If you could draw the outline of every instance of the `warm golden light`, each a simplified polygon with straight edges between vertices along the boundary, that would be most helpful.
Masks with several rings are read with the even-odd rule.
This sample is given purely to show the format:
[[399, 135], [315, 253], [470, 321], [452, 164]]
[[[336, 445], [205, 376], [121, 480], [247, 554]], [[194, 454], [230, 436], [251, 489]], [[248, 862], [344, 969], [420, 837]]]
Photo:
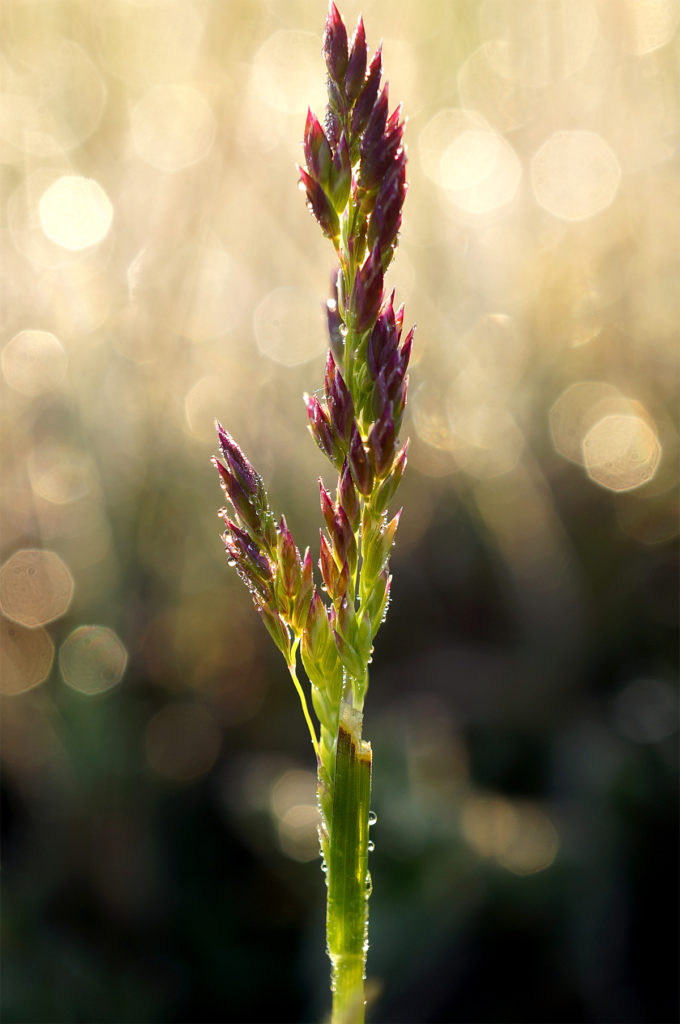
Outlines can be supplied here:
[[317, 35], [311, 32], [283, 29], [279, 29], [267, 38], [255, 55], [252, 66], [252, 70], [260, 102], [285, 114], [303, 114], [309, 105], [313, 106], [316, 98], [320, 100], [316, 107], [321, 107], [323, 103], [323, 93], [319, 86], [318, 64], [319, 56], [319, 40]]
[[663, 47], [671, 42], [678, 28], [680, 21], [680, 4], [675, 0], [620, 0], [619, 4], [609, 5], [610, 12], [616, 16], [616, 26], [622, 34], [623, 45], [630, 52], [638, 56], [650, 53]]
[[33, 549], [24, 549], [15, 552], [0, 569], [0, 608], [7, 617], [27, 627], [34, 627], [44, 625], [65, 614], [73, 596], [74, 582], [69, 570], [56, 552]]
[[621, 179], [621, 167], [615, 154], [602, 136], [588, 131], [572, 130], [555, 132], [537, 151], [531, 160], [531, 176], [534, 195], [539, 205], [552, 214], [567, 221], [577, 221], [589, 218], [602, 211], [614, 201]]
[[545, 813], [536, 805], [527, 801], [511, 801], [501, 796], [479, 795], [468, 798], [463, 807], [461, 823], [464, 836], [481, 857], [488, 859], [493, 858], [503, 867], [515, 874], [526, 875], [537, 873], [549, 867], [554, 861], [558, 851], [559, 839], [555, 826]]
[[137, 103], [131, 114], [131, 130], [133, 143], [141, 159], [163, 171], [175, 172], [198, 162], [208, 154], [214, 141], [216, 129], [215, 117], [207, 100], [197, 88], [187, 85], [170, 84], [156, 86], [147, 92]]
[[518, 188], [522, 173], [521, 164], [513, 149], [506, 140], [490, 131], [465, 130], [444, 151], [441, 158], [441, 173], [442, 183], [452, 201], [463, 209], [473, 213], [487, 213], [509, 203], [513, 198]]
[[87, 457], [82, 451], [60, 444], [50, 444], [40, 449], [34, 449], [30, 454], [27, 461], [29, 477], [34, 492], [47, 501], [56, 504], [67, 504], [85, 496], [92, 491], [94, 474]]
[[3, 374], [7, 383], [17, 392], [30, 396], [45, 394], [58, 388], [66, 376], [68, 364], [68, 357], [59, 339], [51, 332], [33, 329], [19, 331], [2, 349], [1, 361]]
[[45, 628], [29, 629], [7, 619], [0, 618], [0, 694], [7, 696], [15, 696], [33, 688], [43, 682], [49, 675], [54, 655], [54, 646]]
[[290, 858], [298, 861], [305, 862], [315, 859], [319, 853], [319, 841], [317, 831], [320, 819], [316, 796], [316, 778], [312, 772], [293, 769], [285, 772], [276, 779], [271, 789], [271, 809], [276, 820], [281, 848]]
[[485, 120], [479, 113], [458, 108], [446, 108], [434, 115], [421, 131], [418, 142], [421, 165], [426, 175], [444, 190], [450, 201], [463, 210], [475, 214], [488, 213], [509, 203], [516, 194], [522, 175], [522, 167], [516, 153], [505, 139], [491, 130]]
[[303, 288], [291, 287], [281, 287], [270, 292], [260, 303], [254, 311], [253, 324], [258, 347], [261, 353], [276, 362], [288, 367], [299, 365], [323, 354], [327, 346], [326, 330], [323, 315], [323, 309], [317, 295]]
[[113, 206], [101, 186], [94, 180], [76, 176], [63, 176], [55, 181], [41, 196], [39, 206], [40, 219], [43, 230], [49, 240], [67, 250], [76, 251], [85, 249], [98, 243], [108, 234], [113, 218]]
[[26, 152], [42, 158], [53, 158], [77, 148], [95, 132], [103, 114], [107, 92], [103, 77], [90, 55], [72, 39], [54, 38], [41, 34], [27, 40], [23, 46], [6, 31], [3, 38], [13, 58], [3, 66], [3, 87], [11, 101], [0, 105], [0, 131], [3, 141], [16, 148], [17, 152]]
[[607, 403], [625, 402], [618, 389], [613, 385], [606, 382], [590, 381], [580, 381], [567, 387], [550, 408], [549, 415], [550, 430], [554, 446], [561, 455], [573, 462], [583, 465], [583, 440], [588, 431], [600, 417], [602, 408]]
[[583, 441], [583, 457], [586, 470], [593, 481], [612, 491], [628, 491], [641, 486], [653, 478], [657, 470], [661, 456], [661, 446], [657, 435], [652, 426], [640, 416], [628, 414], [613, 414], [602, 417], [587, 433]]

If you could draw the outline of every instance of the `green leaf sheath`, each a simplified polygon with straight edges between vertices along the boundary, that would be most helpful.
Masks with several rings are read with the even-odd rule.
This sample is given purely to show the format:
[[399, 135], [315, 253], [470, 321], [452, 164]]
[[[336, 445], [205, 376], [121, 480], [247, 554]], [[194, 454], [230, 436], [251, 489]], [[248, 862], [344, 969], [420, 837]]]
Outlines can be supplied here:
[[363, 982], [368, 944], [368, 845], [372, 758], [370, 745], [361, 739], [362, 715], [354, 709], [343, 706], [338, 734], [327, 874], [327, 945], [332, 967], [333, 1011], [332, 1024], [361, 1024], [364, 1020]]

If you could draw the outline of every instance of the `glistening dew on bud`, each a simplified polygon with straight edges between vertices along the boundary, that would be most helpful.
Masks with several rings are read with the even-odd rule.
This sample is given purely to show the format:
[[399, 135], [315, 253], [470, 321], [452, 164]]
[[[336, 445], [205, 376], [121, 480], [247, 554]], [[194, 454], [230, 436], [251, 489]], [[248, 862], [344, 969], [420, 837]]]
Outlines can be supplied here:
[[[309, 431], [338, 481], [329, 491], [319, 480], [322, 521], [318, 564], [322, 586], [315, 585], [313, 560], [309, 547], [302, 558], [285, 516], [274, 517], [263, 481], [230, 434], [217, 423], [220, 458], [212, 459], [230, 507], [222, 511], [226, 528], [223, 538], [228, 560], [248, 588], [258, 614], [284, 659], [299, 699], [316, 758], [320, 817], [319, 834], [327, 881], [326, 947], [332, 964], [333, 1024], [363, 1024], [368, 916], [368, 836], [372, 757], [370, 745], [362, 737], [363, 713], [375, 637], [385, 617], [391, 592], [389, 561], [401, 512], [388, 519], [388, 511], [405, 470], [407, 445], [398, 440], [405, 406], [413, 328], [402, 342], [403, 307], [394, 312], [394, 294], [386, 294], [383, 281], [398, 244], [406, 192], [406, 155], [400, 106], [390, 113], [388, 83], [382, 84], [381, 48], [369, 53], [361, 17], [350, 40], [336, 5], [331, 1], [322, 41], [329, 99], [323, 122], [309, 109], [304, 127], [299, 178], [310, 211], [333, 246], [336, 262], [326, 311], [329, 345], [322, 388], [304, 396]], [[297, 677], [301, 664], [307, 679]]]

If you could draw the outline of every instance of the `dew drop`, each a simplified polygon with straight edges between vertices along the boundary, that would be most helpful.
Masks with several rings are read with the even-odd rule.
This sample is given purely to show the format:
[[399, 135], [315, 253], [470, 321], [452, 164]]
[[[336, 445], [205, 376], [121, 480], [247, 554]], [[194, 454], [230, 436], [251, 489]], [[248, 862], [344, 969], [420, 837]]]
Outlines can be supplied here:
[[368, 852], [373, 852], [375, 849], [375, 844], [373, 841], [369, 841], [368, 846], [367, 845]]
[[232, 559], [228, 559], [227, 563], [229, 567], [233, 568], [237, 566], [236, 560]]
[[377, 814], [371, 810], [368, 817], [368, 826], [370, 827], [377, 823]]

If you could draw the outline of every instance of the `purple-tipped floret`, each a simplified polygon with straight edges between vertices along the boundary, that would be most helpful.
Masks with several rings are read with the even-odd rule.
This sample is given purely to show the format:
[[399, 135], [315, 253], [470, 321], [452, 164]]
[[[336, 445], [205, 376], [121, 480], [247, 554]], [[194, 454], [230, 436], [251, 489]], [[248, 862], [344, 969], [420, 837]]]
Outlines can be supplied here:
[[348, 100], [351, 104], [357, 99], [365, 79], [367, 60], [367, 48], [363, 21], [360, 16], [351, 42], [348, 64], [345, 76], [345, 93]]
[[345, 26], [335, 4], [331, 1], [326, 21], [323, 45], [323, 51], [329, 75], [332, 81], [338, 84], [344, 83], [344, 78], [348, 65], [348, 45], [347, 34]]

